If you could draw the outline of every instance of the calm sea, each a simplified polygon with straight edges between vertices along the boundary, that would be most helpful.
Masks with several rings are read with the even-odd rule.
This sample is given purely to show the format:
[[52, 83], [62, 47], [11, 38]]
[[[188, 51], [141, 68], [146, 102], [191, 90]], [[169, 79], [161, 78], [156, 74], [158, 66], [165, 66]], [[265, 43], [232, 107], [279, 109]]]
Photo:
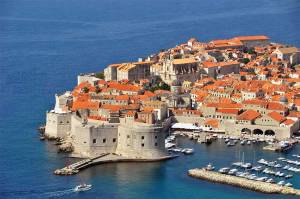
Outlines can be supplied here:
[[[190, 178], [186, 175], [187, 169], [202, 166], [212, 161], [217, 167], [226, 166], [237, 158], [238, 151], [243, 151], [250, 162], [256, 157], [275, 158], [279, 155], [268, 152], [260, 152], [260, 146], [251, 146], [226, 148], [222, 143], [215, 143], [207, 147], [183, 139], [178, 141], [184, 146], [193, 146], [197, 152], [190, 156], [183, 156], [171, 161], [145, 164], [127, 163], [102, 165], [83, 171], [78, 176], [60, 177], [52, 174], [53, 170], [66, 164], [68, 160], [61, 154], [57, 154], [56, 149], [51, 143], [38, 141], [36, 127], [45, 122], [45, 110], [50, 110], [54, 103], [54, 94], [70, 89], [76, 84], [76, 75], [82, 72], [100, 71], [108, 64], [136, 60], [164, 48], [168, 48], [194, 37], [201, 41], [228, 38], [239, 35], [266, 34], [276, 41], [300, 46], [300, 0], [224, 0], [220, 1], [202, 0], [91, 0], [0, 0], [0, 7], [0, 198], [118, 198], [132, 199], [137, 198], [203, 198], [207, 199], [220, 198], [224, 199], [253, 198], [293, 198], [291, 197], [265, 195], [227, 186], [208, 183]], [[70, 189], [82, 181], [90, 183], [95, 187], [90, 191], [80, 194], [71, 193]], [[290, 181], [300, 188], [300, 175]], [[296, 153], [300, 154], [299, 147], [286, 156]]]

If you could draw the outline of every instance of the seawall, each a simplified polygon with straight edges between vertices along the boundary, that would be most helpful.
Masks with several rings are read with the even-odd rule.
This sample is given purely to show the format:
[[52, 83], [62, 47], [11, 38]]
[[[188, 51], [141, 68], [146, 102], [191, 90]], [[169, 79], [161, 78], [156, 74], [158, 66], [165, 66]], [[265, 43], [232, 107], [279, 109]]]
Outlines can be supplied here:
[[208, 171], [204, 169], [192, 169], [188, 171], [188, 175], [192, 177], [196, 178], [217, 183], [226, 184], [258, 192], [269, 194], [281, 194], [292, 195], [296, 195], [300, 196], [300, 190], [288, 187], [280, 186], [280, 185], [257, 181], [247, 179], [235, 176], [227, 175], [212, 171]]

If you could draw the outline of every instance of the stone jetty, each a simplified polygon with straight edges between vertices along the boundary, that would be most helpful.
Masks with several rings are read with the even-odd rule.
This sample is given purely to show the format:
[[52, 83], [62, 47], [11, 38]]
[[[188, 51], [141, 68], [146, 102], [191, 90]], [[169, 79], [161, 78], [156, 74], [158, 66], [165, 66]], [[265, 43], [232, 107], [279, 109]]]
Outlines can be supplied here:
[[65, 167], [60, 169], [56, 169], [53, 174], [60, 175], [74, 175], [78, 173], [83, 169], [87, 168], [91, 166], [105, 163], [122, 162], [150, 162], [161, 161], [171, 159], [178, 157], [177, 155], [164, 156], [159, 158], [149, 159], [141, 159], [124, 157], [119, 155], [107, 153], [104, 153], [96, 157], [84, 159], [78, 162], [76, 162]]
[[197, 178], [204, 180], [213, 182], [218, 183], [226, 184], [246, 189], [258, 192], [269, 194], [277, 194], [300, 195], [300, 190], [289, 187], [280, 186], [280, 185], [257, 181], [247, 179], [235, 176], [228, 175], [226, 174], [222, 174], [214, 171], [210, 171], [203, 169], [192, 169], [188, 171], [188, 175], [192, 177]]

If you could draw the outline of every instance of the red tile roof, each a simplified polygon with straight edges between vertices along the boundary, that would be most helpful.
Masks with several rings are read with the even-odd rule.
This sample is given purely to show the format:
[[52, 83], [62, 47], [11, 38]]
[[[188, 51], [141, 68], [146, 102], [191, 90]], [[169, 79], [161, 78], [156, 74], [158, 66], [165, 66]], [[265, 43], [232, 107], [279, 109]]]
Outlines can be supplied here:
[[268, 113], [268, 117], [269, 116], [273, 119], [280, 123], [284, 121], [285, 119], [286, 121], [286, 118], [277, 112], [273, 111], [273, 112]]
[[250, 109], [251, 110], [247, 110], [241, 114], [237, 117], [237, 120], [250, 120], [250, 121], [254, 120], [262, 115], [258, 112]]

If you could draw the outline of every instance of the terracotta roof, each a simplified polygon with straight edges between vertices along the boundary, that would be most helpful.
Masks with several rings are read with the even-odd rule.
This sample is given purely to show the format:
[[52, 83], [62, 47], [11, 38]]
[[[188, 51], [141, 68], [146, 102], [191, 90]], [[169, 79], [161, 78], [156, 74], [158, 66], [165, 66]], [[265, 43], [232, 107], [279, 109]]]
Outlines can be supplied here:
[[247, 110], [241, 114], [237, 117], [237, 120], [250, 120], [250, 121], [255, 119], [261, 116], [262, 115], [258, 112], [254, 110], [250, 110], [252, 109], [248, 110]]
[[273, 112], [268, 113], [268, 117], [269, 116], [273, 119], [279, 122], [280, 123], [284, 121], [285, 119], [286, 121], [286, 118], [277, 112], [273, 111]]
[[296, 117], [300, 118], [300, 112], [296, 111], [290, 111], [288, 116], [286, 117]]
[[269, 40], [269, 37], [263, 35], [260, 35], [256, 36], [239, 36], [234, 38], [237, 39], [241, 41], [250, 41], [254, 40], [252, 41], [259, 40]]
[[115, 99], [118, 100], [129, 100], [129, 96], [127, 95], [118, 95], [120, 96], [116, 96]]
[[248, 104], [255, 105], [263, 107], [267, 105], [267, 102], [263, 100], [256, 99], [252, 99], [250, 100], [246, 100], [241, 103], [246, 104]]
[[196, 63], [199, 62], [193, 58], [186, 58], [182, 59], [175, 59], [173, 60], [173, 64], [177, 65], [181, 64], [179, 65], [183, 64], [187, 64]]
[[83, 101], [78, 101], [78, 100], [74, 102], [73, 101], [72, 110], [75, 111], [79, 109], [84, 109], [97, 110], [99, 107], [100, 102], [99, 104], [99, 102]]
[[112, 105], [108, 104], [104, 104], [99, 108], [103, 109], [107, 109], [111, 111], [118, 111], [124, 106], [118, 105]]
[[295, 123], [295, 121], [291, 119], [288, 119], [283, 122], [285, 125], [290, 125]]
[[238, 115], [239, 110], [237, 109], [218, 109], [216, 112], [227, 114], [231, 114]]
[[267, 109], [272, 110], [283, 111], [287, 109], [285, 106], [277, 102], [269, 102], [267, 106]]
[[208, 125], [212, 127], [217, 128], [219, 127], [219, 121], [216, 119], [206, 119], [204, 123], [204, 125]]
[[240, 109], [242, 108], [242, 104], [234, 103], [209, 103], [205, 105], [208, 107], [215, 107], [220, 109], [224, 108], [222, 109]]
[[239, 65], [240, 63], [236, 61], [224, 62], [213, 62], [205, 61], [207, 62], [202, 62], [202, 64], [204, 68], [219, 67], [224, 67], [234, 65]]

